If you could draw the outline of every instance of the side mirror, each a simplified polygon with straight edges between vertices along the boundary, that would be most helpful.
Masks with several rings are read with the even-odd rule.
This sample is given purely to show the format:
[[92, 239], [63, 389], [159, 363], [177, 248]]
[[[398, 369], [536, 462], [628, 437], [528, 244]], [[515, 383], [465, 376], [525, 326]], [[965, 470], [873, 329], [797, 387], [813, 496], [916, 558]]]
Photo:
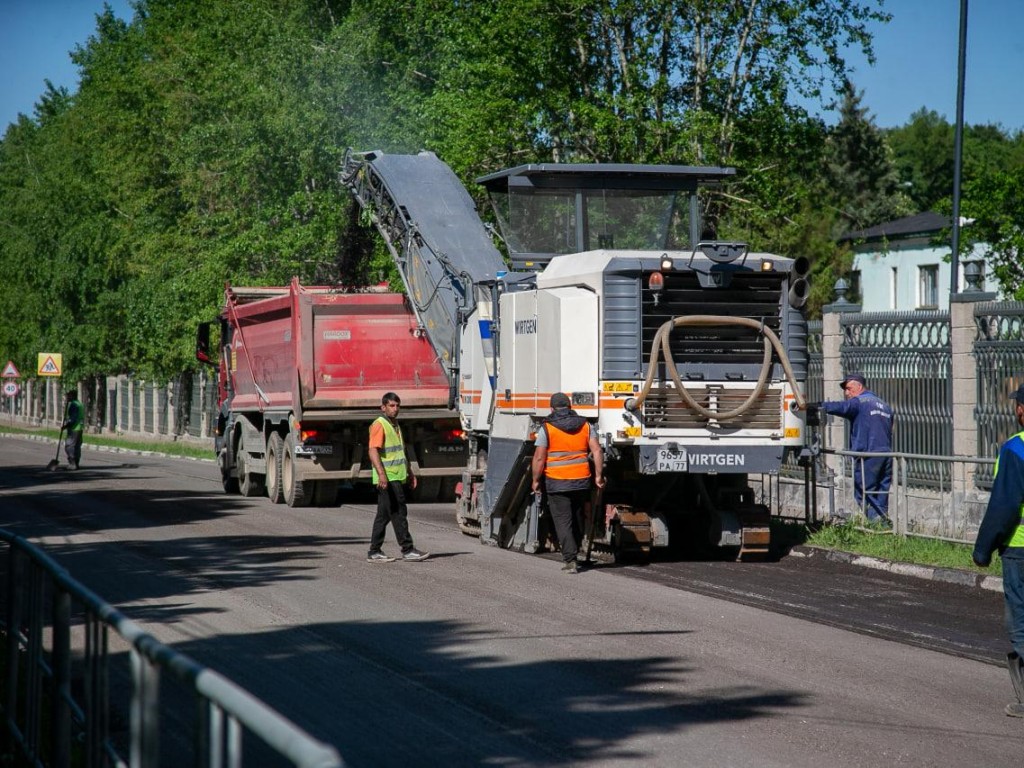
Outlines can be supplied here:
[[210, 357], [210, 327], [211, 323], [205, 322], [197, 325], [195, 348], [195, 357], [199, 362], [210, 365], [217, 365], [217, 360]]

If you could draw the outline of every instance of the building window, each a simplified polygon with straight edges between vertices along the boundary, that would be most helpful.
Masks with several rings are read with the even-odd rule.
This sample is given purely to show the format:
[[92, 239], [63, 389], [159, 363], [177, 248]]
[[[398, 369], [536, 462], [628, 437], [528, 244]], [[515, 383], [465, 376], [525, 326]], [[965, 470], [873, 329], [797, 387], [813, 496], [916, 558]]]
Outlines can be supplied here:
[[938, 265], [925, 265], [919, 267], [918, 309], [934, 309], [938, 307]]

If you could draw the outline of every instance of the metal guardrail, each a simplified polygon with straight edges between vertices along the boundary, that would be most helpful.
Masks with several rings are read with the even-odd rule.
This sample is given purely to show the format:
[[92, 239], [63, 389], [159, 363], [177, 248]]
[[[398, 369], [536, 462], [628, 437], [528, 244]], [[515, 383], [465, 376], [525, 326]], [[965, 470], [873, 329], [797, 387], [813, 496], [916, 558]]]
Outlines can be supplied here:
[[[317, 741], [260, 700], [221, 675], [161, 643], [73, 578], [54, 559], [21, 537], [0, 528], [0, 539], [7, 544], [5, 577], [3, 634], [2, 737], [8, 756], [18, 751], [31, 766], [67, 766], [153, 768], [161, 764], [161, 724], [173, 716], [168, 705], [160, 700], [161, 675], [180, 683], [188, 701], [186, 718], [174, 711], [175, 726], [192, 721], [192, 764], [201, 768], [243, 767], [243, 734], [250, 733], [296, 768], [341, 768], [342, 761], [335, 748]], [[110, 644], [124, 642], [129, 673], [112, 684], [115, 674]], [[190, 764], [176, 751], [173, 765]], [[127, 735], [122, 727], [112, 727], [113, 722], [127, 723]]]
[[[988, 501], [988, 492], [981, 487], [981, 480], [991, 475], [995, 459], [939, 456], [904, 453], [874, 453], [843, 450], [826, 450], [822, 452], [836, 456], [841, 461], [841, 470], [833, 474], [823, 467], [817, 471], [818, 482], [815, 491], [819, 496], [824, 491], [825, 499], [818, 509], [833, 519], [856, 515], [865, 516], [864, 503], [857, 504], [854, 498], [853, 474], [856, 463], [868, 458], [889, 457], [893, 462], [893, 476], [889, 494], [889, 516], [893, 523], [893, 532], [897, 534], [969, 544], [973, 543]], [[913, 468], [925, 462], [935, 470], [927, 483], [915, 482]]]

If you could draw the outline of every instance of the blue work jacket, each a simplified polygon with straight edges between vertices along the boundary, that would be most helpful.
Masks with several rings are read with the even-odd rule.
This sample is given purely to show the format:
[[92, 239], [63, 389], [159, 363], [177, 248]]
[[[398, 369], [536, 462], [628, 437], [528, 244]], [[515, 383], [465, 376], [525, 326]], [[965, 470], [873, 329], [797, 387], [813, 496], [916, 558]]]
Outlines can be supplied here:
[[850, 450], [858, 452], [891, 452], [894, 415], [891, 407], [872, 392], [865, 390], [858, 396], [841, 401], [826, 401], [821, 403], [821, 410], [826, 413], [839, 416], [850, 421]]

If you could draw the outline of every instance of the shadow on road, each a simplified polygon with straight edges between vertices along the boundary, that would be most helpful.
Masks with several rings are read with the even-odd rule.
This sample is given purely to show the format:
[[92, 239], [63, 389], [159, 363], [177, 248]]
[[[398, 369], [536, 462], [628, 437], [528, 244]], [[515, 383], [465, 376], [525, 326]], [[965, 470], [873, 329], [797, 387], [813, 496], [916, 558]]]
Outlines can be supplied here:
[[[177, 649], [229, 676], [319, 739], [337, 746], [347, 766], [437, 766], [532, 765], [565, 766], [611, 761], [638, 762], [666, 757], [661, 740], [698, 725], [776, 716], [782, 711], [810, 705], [807, 695], [799, 691], [769, 690], [750, 684], [692, 690], [686, 683], [693, 670], [686, 660], [686, 631], [678, 632], [678, 655], [612, 655], [599, 659], [577, 659], [572, 643], [601, 639], [603, 635], [565, 637], [563, 649], [540, 661], [512, 661], [510, 655], [480, 651], [501, 644], [536, 643], [537, 637], [506, 637], [454, 622], [322, 623], [256, 634], [226, 635], [176, 645]], [[165, 705], [181, 706], [164, 725], [179, 750], [192, 706], [183, 691], [166, 691]], [[273, 765], [258, 743], [248, 738], [246, 765]], [[111, 664], [125, 667], [129, 662], [121, 653]], [[640, 644], [647, 633], [637, 632], [632, 633]], [[515, 653], [517, 660], [532, 655]]]

